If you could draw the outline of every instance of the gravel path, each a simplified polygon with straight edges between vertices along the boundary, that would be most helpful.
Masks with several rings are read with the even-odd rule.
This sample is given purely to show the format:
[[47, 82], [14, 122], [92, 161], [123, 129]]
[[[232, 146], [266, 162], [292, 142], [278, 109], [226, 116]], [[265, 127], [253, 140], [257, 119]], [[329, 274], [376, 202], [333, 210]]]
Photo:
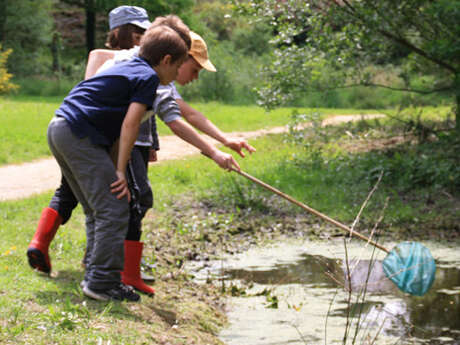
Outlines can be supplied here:
[[[58, 187], [61, 176], [59, 167], [53, 158], [47, 158], [21, 164], [9, 165], [0, 168], [0, 201], [19, 199], [28, 197], [54, 189]], [[199, 153], [197, 149], [186, 143], [176, 136], [161, 136], [160, 141], [161, 149], [158, 153], [158, 160], [161, 161], [173, 159], [180, 159], [186, 156]], [[252, 139], [263, 135], [281, 133], [286, 131], [287, 127], [277, 127], [249, 132], [236, 132], [228, 133], [230, 137]], [[323, 122], [323, 125], [337, 124], [361, 119], [363, 116], [367, 119], [385, 116], [380, 114], [369, 114], [367, 115], [340, 115], [329, 118]], [[217, 141], [206, 137], [213, 145], [218, 145]]]

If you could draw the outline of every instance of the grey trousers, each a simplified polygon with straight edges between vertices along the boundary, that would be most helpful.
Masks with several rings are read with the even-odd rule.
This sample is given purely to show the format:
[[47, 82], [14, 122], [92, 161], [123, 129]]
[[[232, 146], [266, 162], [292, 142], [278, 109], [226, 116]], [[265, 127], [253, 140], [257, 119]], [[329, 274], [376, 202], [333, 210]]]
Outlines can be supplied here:
[[102, 146], [94, 145], [89, 138], [80, 139], [73, 134], [66, 120], [60, 117], [54, 117], [48, 127], [48, 141], [50, 148], [71, 188], [84, 210], [86, 216], [87, 244], [88, 254], [85, 278], [90, 289], [109, 289], [119, 284], [124, 264], [124, 240], [128, 229], [129, 209], [127, 198], [119, 200], [110, 192], [110, 184], [117, 180], [115, 168], [106, 149]]

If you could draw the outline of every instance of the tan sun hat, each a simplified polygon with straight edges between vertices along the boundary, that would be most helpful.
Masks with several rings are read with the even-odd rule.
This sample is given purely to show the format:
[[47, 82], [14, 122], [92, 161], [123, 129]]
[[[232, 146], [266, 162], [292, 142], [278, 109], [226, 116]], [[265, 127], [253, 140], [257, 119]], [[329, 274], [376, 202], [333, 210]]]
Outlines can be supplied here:
[[191, 47], [189, 51], [189, 55], [190, 55], [205, 69], [212, 72], [216, 72], [216, 68], [211, 62], [208, 57], [207, 46], [205, 42], [202, 37], [194, 32], [190, 31], [191, 43]]

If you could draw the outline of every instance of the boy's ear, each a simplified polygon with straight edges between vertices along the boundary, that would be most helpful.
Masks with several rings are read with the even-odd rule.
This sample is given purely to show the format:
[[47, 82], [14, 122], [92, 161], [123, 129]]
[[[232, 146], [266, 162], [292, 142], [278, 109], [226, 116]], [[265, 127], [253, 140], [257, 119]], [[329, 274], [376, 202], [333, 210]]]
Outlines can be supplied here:
[[169, 54], [166, 54], [161, 60], [161, 64], [162, 64], [166, 65], [171, 64], [172, 58], [173, 57]]

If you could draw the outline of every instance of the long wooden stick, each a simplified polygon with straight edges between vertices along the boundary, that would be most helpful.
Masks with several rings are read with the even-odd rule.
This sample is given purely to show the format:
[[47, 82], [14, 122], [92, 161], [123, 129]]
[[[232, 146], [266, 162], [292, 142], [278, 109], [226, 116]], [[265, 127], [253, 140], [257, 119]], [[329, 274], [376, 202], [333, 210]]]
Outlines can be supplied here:
[[231, 170], [265, 188], [287, 200], [291, 202], [311, 213], [325, 220], [346, 231], [350, 234], [388, 253], [389, 253], [389, 250], [381, 245], [373, 241], [369, 238], [355, 231], [343, 224], [300, 202], [288, 195], [252, 176], [240, 170], [232, 168]]

